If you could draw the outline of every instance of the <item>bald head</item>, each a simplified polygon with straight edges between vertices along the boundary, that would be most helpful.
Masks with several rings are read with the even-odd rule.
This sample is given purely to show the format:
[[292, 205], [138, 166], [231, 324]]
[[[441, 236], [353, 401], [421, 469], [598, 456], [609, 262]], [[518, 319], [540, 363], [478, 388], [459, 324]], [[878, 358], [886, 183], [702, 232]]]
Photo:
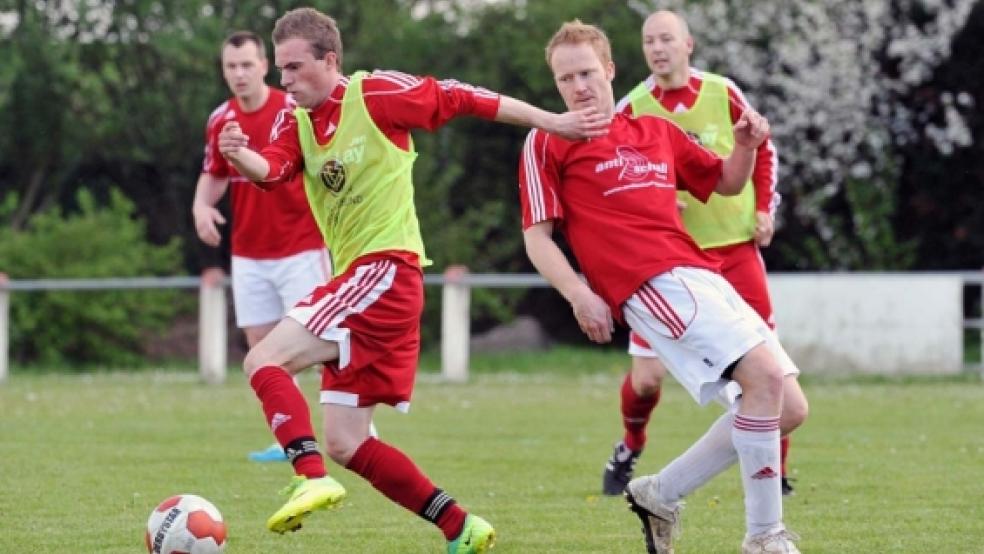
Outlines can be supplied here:
[[679, 88], [685, 85], [689, 77], [690, 56], [693, 50], [693, 41], [686, 23], [682, 17], [672, 11], [663, 10], [652, 13], [645, 21], [642, 28], [642, 49], [648, 65], [659, 85], [665, 89]]
[[644, 22], [643, 27], [643, 33], [645, 33], [646, 28], [650, 26], [655, 26], [659, 28], [675, 28], [675, 31], [682, 37], [690, 37], [689, 27], [683, 17], [672, 11], [666, 10], [660, 10], [649, 15]]

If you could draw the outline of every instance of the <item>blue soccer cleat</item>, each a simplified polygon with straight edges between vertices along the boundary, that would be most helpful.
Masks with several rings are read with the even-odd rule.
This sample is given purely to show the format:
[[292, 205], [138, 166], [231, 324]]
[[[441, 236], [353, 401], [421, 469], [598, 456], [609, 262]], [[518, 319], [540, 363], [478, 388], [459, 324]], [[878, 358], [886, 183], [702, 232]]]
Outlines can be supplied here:
[[250, 452], [248, 455], [248, 459], [252, 461], [261, 463], [272, 462], [284, 462], [288, 460], [287, 456], [282, 447], [278, 444], [274, 443], [264, 450]]

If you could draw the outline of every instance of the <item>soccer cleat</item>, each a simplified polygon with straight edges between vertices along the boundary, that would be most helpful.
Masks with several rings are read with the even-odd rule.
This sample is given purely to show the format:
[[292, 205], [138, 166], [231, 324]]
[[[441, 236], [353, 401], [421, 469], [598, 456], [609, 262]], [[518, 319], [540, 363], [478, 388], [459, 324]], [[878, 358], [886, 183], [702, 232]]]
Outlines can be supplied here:
[[791, 486], [790, 479], [785, 476], [781, 477], [781, 492], [783, 496], [791, 496], [795, 495], [795, 489]]
[[329, 476], [315, 479], [310, 479], [303, 476], [294, 476], [290, 484], [282, 490], [280, 494], [289, 495], [289, 500], [267, 520], [267, 526], [270, 531], [283, 534], [287, 531], [295, 531], [301, 528], [303, 518], [311, 514], [314, 510], [334, 508], [338, 506], [345, 496], [346, 492], [342, 485]]
[[491, 524], [479, 517], [469, 514], [466, 518], [461, 532], [457, 538], [448, 542], [447, 554], [479, 554], [487, 552], [494, 547], [495, 537], [495, 532]]
[[288, 460], [288, 459], [282, 447], [278, 444], [274, 443], [264, 450], [250, 452], [248, 455], [249, 460], [262, 463], [267, 462], [283, 462]]
[[659, 493], [659, 483], [657, 474], [638, 478], [629, 482], [625, 489], [624, 496], [631, 510], [640, 518], [645, 541], [648, 554], [674, 554], [673, 539], [680, 533], [680, 511], [682, 506], [681, 502], [669, 504], [664, 502]]
[[742, 544], [741, 549], [742, 554], [800, 554], [800, 552], [793, 542], [800, 539], [797, 535], [784, 529], [778, 531], [759, 534], [745, 538]]
[[631, 451], [622, 440], [614, 445], [613, 453], [606, 464], [603, 475], [602, 491], [604, 495], [618, 495], [622, 494], [633, 475], [635, 465], [642, 451]]

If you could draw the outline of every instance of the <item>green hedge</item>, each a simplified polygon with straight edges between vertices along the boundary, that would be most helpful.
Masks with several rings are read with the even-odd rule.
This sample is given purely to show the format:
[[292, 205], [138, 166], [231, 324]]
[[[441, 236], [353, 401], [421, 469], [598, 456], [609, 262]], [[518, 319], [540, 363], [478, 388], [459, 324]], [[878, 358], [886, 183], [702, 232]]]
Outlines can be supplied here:
[[[164, 245], [154, 245], [147, 241], [144, 221], [137, 217], [134, 204], [117, 190], [112, 190], [104, 202], [99, 202], [87, 189], [80, 189], [75, 196], [77, 209], [68, 214], [56, 206], [35, 214], [21, 230], [10, 225], [17, 200], [13, 194], [7, 194], [0, 209], [0, 269], [14, 279], [127, 277], [134, 276], [183, 274], [180, 239], [174, 238]], [[190, 307], [177, 290], [120, 290], [114, 291], [64, 291], [16, 292], [11, 294], [11, 320], [10, 352], [12, 361], [25, 365], [82, 368], [129, 365], [141, 359], [143, 343], [167, 327], [179, 312]]]

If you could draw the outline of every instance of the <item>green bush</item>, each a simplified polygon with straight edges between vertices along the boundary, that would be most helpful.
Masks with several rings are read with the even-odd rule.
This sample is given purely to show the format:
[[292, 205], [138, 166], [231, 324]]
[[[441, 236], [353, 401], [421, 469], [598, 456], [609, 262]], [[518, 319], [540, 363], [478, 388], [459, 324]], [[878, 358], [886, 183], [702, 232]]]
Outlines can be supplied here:
[[[0, 210], [0, 269], [14, 279], [127, 277], [137, 276], [172, 275], [181, 273], [180, 238], [161, 246], [148, 243], [145, 237], [145, 222], [135, 216], [135, 205], [117, 190], [111, 190], [105, 205], [101, 205], [87, 189], [80, 189], [76, 195], [77, 212], [67, 213], [56, 207], [34, 214], [24, 229], [16, 229], [9, 224], [16, 201], [15, 195], [7, 195]], [[143, 339], [163, 330], [188, 303], [182, 300], [178, 290], [63, 291], [11, 292], [11, 324], [10, 345], [11, 359], [21, 364], [82, 368], [103, 365], [130, 365], [140, 360]]]

